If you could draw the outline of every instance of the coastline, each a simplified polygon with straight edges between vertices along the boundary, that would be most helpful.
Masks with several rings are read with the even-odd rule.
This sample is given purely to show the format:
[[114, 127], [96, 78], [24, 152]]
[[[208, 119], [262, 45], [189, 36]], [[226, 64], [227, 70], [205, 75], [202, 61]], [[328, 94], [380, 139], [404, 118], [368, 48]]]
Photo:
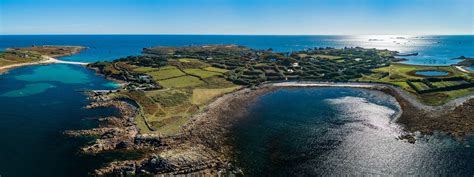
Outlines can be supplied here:
[[89, 63], [80, 62], [76, 62], [60, 60], [52, 57], [46, 56], [42, 56], [44, 59], [40, 61], [25, 63], [20, 63], [11, 65], [3, 66], [0, 67], [0, 74], [2, 74], [8, 71], [9, 70], [21, 67], [36, 65], [40, 65], [57, 64], [55, 63], [64, 64], [82, 65], [86, 65]]
[[[87, 49], [86, 47], [76, 46], [60, 46], [63, 47], [72, 48], [70, 52], [68, 53], [50, 55], [48, 54], [42, 54], [41, 57], [42, 59], [38, 61], [32, 62], [20, 63], [3, 66], [0, 66], [0, 75], [8, 71], [9, 70], [21, 67], [36, 65], [44, 65], [58, 63], [66, 64], [81, 65], [86, 65], [89, 63], [82, 62], [66, 61], [55, 58], [57, 57], [61, 57], [73, 55], [80, 53], [83, 50]], [[29, 50], [25, 48], [9, 48], [5, 51], [10, 51], [23, 50], [21, 49], [27, 50]], [[59, 46], [40, 46], [43, 47], [51, 47], [56, 48]]]
[[[459, 125], [467, 123], [462, 121], [457, 124], [448, 121], [458, 121], [464, 117], [459, 115], [457, 119], [449, 119], [453, 112], [462, 112], [466, 114], [473, 114], [474, 100], [474, 95], [459, 98], [441, 106], [428, 106], [418, 102], [415, 97], [392, 85], [373, 83], [340, 83], [318, 82], [282, 82], [278, 83], [266, 83], [254, 88], [243, 88], [214, 99], [204, 110], [192, 116], [183, 127], [180, 134], [166, 137], [152, 134], [140, 134], [134, 120], [138, 114], [138, 108], [126, 102], [106, 95], [93, 96], [89, 98], [96, 100], [89, 108], [109, 106], [120, 108], [123, 116], [102, 118], [98, 121], [104, 122], [106, 126], [89, 130], [69, 131], [64, 133], [70, 136], [95, 135], [99, 137], [94, 144], [81, 148], [81, 152], [87, 154], [95, 154], [106, 151], [122, 150], [133, 151], [143, 151], [147, 152], [141, 159], [122, 161], [115, 161], [95, 171], [95, 175], [114, 174], [143, 174], [178, 175], [182, 174], [205, 175], [243, 174], [239, 168], [232, 165], [232, 148], [228, 141], [230, 127], [236, 122], [246, 117], [248, 108], [262, 95], [285, 88], [320, 87], [342, 87], [366, 89], [381, 91], [394, 97], [402, 110], [392, 122], [400, 124], [404, 127], [406, 134], [401, 134], [398, 139], [412, 143], [416, 143], [415, 132], [429, 135], [436, 131], [441, 131], [461, 140], [467, 134], [474, 131], [468, 127], [459, 127]], [[448, 122], [438, 122], [440, 118]]]

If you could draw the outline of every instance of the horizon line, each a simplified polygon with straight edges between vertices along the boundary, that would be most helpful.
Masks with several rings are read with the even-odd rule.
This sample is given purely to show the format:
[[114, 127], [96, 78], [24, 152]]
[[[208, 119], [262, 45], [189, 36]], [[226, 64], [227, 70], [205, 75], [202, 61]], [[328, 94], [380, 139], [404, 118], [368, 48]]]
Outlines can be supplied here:
[[201, 36], [368, 36], [372, 35], [383, 36], [457, 36], [470, 35], [474, 35], [474, 33], [468, 34], [207, 34], [177, 33], [178, 34], [164, 33], [160, 34], [154, 33], [142, 33], [144, 34], [138, 33], [63, 33], [65, 34], [59, 33], [47, 33], [25, 34], [15, 34], [11, 33], [13, 34], [0, 34], [1, 35], [6, 36], [37, 35], [59, 35], [57, 36], [64, 35], [138, 35], [170, 35], [168, 36], [175, 35], [180, 35], [184, 36], [188, 35]]

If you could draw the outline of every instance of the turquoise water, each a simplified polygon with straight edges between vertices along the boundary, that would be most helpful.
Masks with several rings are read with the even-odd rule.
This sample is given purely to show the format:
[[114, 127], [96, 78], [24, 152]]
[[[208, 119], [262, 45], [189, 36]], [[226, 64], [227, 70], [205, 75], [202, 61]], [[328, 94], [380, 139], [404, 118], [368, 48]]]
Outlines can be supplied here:
[[474, 175], [474, 138], [469, 138], [464, 142], [459, 142], [445, 136], [437, 135], [425, 138], [420, 138], [415, 145], [395, 139], [402, 134], [399, 126], [391, 122], [400, 109], [395, 99], [380, 92], [346, 88], [302, 88], [281, 90], [267, 94], [259, 98], [255, 104], [251, 106], [247, 115], [231, 131], [232, 138], [230, 142], [234, 149], [235, 164], [241, 167], [246, 176], [366, 176], [370, 175], [381, 176], [470, 176]]
[[[100, 166], [104, 157], [77, 156], [77, 148], [90, 140], [85, 139], [77, 140], [64, 137], [60, 132], [70, 129], [79, 129], [94, 126], [94, 117], [110, 115], [114, 112], [108, 109], [88, 110], [82, 108], [90, 102], [78, 91], [88, 89], [113, 89], [120, 85], [105, 80], [91, 71], [81, 66], [58, 64], [40, 66], [30, 66], [12, 70], [0, 76], [0, 141], [4, 142], [0, 148], [0, 176], [84, 176], [91, 170]], [[430, 65], [447, 65], [458, 62], [450, 59], [461, 55], [474, 56], [473, 44], [474, 36], [408, 36], [402, 39], [395, 36], [235, 36], [203, 35], [84, 35], [0, 35], [0, 51], [10, 47], [25, 47], [33, 45], [82, 45], [90, 48], [79, 54], [61, 58], [65, 60], [88, 62], [111, 60], [124, 56], [140, 54], [142, 48], [161, 45], [165, 46], [181, 46], [199, 44], [213, 44], [234, 43], [260, 49], [272, 48], [276, 51], [291, 51], [314, 47], [334, 47], [357, 46], [396, 50], [407, 53], [419, 52], [419, 56], [408, 57], [407, 63]], [[310, 127], [301, 125], [317, 122], [324, 123], [324, 119], [307, 119], [313, 115], [330, 118], [337, 124], [344, 123], [346, 116], [342, 110], [336, 110], [339, 106], [317, 101], [323, 99], [315, 92], [308, 92], [316, 96], [308, 95], [306, 104], [299, 103], [298, 95], [286, 94], [281, 97], [290, 107], [277, 107], [276, 114], [272, 116], [285, 122], [268, 119], [269, 110], [273, 105], [261, 104], [270, 108], [266, 110], [257, 105], [255, 115], [262, 115], [267, 118], [249, 118], [249, 122], [260, 121], [273, 123], [260, 125], [267, 131], [258, 133], [269, 136], [279, 131], [288, 131], [288, 135], [302, 141], [313, 140], [316, 145], [328, 142], [337, 142], [341, 140], [325, 139], [314, 139], [322, 132], [329, 131], [334, 127], [318, 126]], [[449, 159], [456, 162], [452, 167], [438, 166], [438, 170], [452, 171], [453, 168], [459, 168], [462, 174], [472, 174], [461, 170], [466, 167], [467, 159], [474, 159], [471, 151], [460, 150], [459, 146], [451, 142], [443, 144], [444, 150], [430, 145], [414, 145], [424, 147], [430, 155], [443, 157], [444, 153], [453, 151], [454, 155]], [[401, 159], [391, 160], [395, 155], [376, 156], [368, 152], [365, 154], [354, 154], [345, 161], [340, 160], [346, 169], [356, 169], [360, 164], [355, 162], [366, 160], [372, 163], [380, 163], [375, 158], [386, 158], [381, 168], [390, 173], [389, 165], [406, 167]], [[413, 146], [397, 143], [390, 134], [389, 138], [368, 145], [359, 142], [371, 137], [355, 137], [356, 142], [346, 141], [346, 146], [358, 149], [368, 146], [372, 150], [378, 146], [391, 152], [403, 152]], [[268, 166], [265, 156], [259, 156], [265, 148], [274, 147], [264, 143], [272, 139], [249, 137], [249, 148], [256, 148], [254, 156], [259, 163], [248, 162], [255, 165], [256, 175], [259, 168], [266, 170], [279, 166]], [[294, 160], [304, 160], [311, 155], [310, 151], [298, 151], [302, 148], [313, 148], [314, 144], [295, 143], [295, 146], [282, 146], [285, 151], [275, 151], [277, 155], [283, 152], [296, 155]], [[438, 163], [439, 159], [430, 159], [419, 156], [412, 157], [404, 156], [410, 162], [420, 160], [418, 166], [421, 172], [431, 171], [430, 165]], [[328, 91], [335, 99], [337, 95], [354, 96], [349, 89], [341, 92]], [[373, 115], [387, 116], [391, 111], [379, 107]], [[273, 174], [280, 172], [287, 174], [295, 171], [287, 168], [281, 168], [281, 170], [276, 169]], [[322, 154], [334, 152], [329, 149], [319, 148], [318, 152]], [[368, 41], [373, 38], [381, 38], [382, 40]], [[422, 152], [408, 151], [413, 155]], [[379, 167], [367, 165], [367, 169]], [[378, 103], [387, 106], [391, 109], [390, 104]], [[248, 129], [250, 133], [259, 129]], [[386, 142], [394, 147], [384, 146]], [[249, 128], [255, 128], [250, 124]]]
[[415, 74], [425, 76], [446, 76], [450, 73], [447, 72], [439, 71], [419, 71], [415, 72]]
[[27, 84], [22, 87], [22, 88], [15, 90], [9, 91], [0, 95], [0, 97], [21, 97], [33, 95], [45, 92], [47, 90], [55, 87], [54, 85], [46, 83], [36, 83], [34, 84]]
[[0, 176], [84, 176], [92, 170], [102, 165], [104, 157], [100, 156], [78, 156], [78, 148], [91, 140], [85, 139], [74, 139], [65, 137], [61, 134], [64, 130], [73, 129], [89, 128], [95, 124], [94, 117], [111, 115], [114, 111], [106, 109], [90, 110], [83, 109], [89, 102], [83, 94], [76, 91], [86, 89], [113, 89], [115, 85], [94, 74], [96, 73], [80, 66], [56, 64], [44, 66], [32, 66], [15, 69], [10, 71], [6, 74], [0, 76], [0, 141], [4, 143], [0, 147]]

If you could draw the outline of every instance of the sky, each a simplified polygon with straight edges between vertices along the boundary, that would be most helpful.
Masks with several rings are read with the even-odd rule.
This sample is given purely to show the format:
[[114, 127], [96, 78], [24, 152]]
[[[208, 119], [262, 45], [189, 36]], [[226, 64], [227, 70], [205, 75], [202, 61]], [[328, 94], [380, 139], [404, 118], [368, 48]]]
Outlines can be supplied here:
[[390, 34], [394, 35], [464, 34], [474, 34], [474, 0], [40, 0], [0, 0], [0, 34], [194, 34], [279, 35], [375, 35]]

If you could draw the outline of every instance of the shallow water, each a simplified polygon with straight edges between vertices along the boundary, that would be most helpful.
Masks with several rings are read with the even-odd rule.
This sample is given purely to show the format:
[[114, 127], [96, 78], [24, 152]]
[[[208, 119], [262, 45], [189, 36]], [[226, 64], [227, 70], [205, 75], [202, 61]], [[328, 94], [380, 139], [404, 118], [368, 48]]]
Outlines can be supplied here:
[[[76, 91], [91, 89], [111, 89], [117, 87], [116, 83], [107, 81], [82, 66], [55, 64], [43, 66], [29, 66], [12, 70], [0, 77], [0, 141], [4, 142], [0, 148], [0, 176], [84, 176], [91, 170], [101, 165], [105, 157], [76, 156], [77, 149], [89, 140], [67, 139], [60, 133], [64, 130], [85, 128], [97, 125], [91, 117], [112, 115], [114, 111], [109, 109], [87, 110], [82, 109], [88, 102], [85, 96]], [[121, 57], [140, 54], [142, 48], [156, 46], [181, 46], [201, 44], [217, 44], [232, 43], [260, 49], [272, 48], [276, 51], [291, 51], [314, 47], [332, 47], [359, 46], [395, 50], [406, 53], [419, 52], [419, 56], [410, 57], [409, 63], [436, 65], [447, 65], [458, 61], [449, 59], [460, 56], [474, 56], [474, 36], [408, 36], [402, 39], [395, 36], [235, 36], [205, 35], [0, 35], [0, 51], [10, 47], [27, 47], [33, 45], [82, 45], [90, 48], [77, 55], [62, 57], [63, 60], [89, 62], [111, 60]], [[310, 136], [319, 136], [325, 129], [308, 128], [304, 123], [320, 123], [324, 125], [332, 125], [345, 124], [342, 113], [333, 106], [329, 102], [319, 102], [293, 107], [278, 107], [282, 113], [274, 117], [287, 116], [279, 119], [298, 120], [292, 123], [275, 121], [275, 127], [262, 124], [261, 126], [271, 131], [261, 133], [270, 137], [272, 132], [289, 129], [289, 135], [296, 132], [295, 141]], [[312, 144], [329, 148], [333, 146], [332, 142], [340, 142], [330, 137]], [[335, 95], [350, 96], [346, 99], [359, 99], [348, 91], [335, 92], [328, 99], [339, 98]], [[305, 152], [305, 145], [276, 147], [285, 147], [287, 152]], [[376, 115], [385, 116], [391, 111], [379, 106], [376, 112], [364, 112]], [[292, 105], [299, 105], [298, 101], [293, 100], [294, 95], [287, 94], [279, 99], [288, 101]], [[247, 148], [255, 148], [256, 152], [260, 152], [259, 138]], [[469, 155], [463, 151], [457, 152], [457, 145], [452, 145], [459, 156], [472, 157], [472, 150]], [[461, 160], [451, 168], [465, 168], [467, 161]], [[288, 160], [300, 157], [304, 161], [312, 154], [300, 154]], [[284, 168], [273, 173], [286, 174], [294, 172], [290, 167], [286, 173]], [[296, 114], [284, 114], [293, 109], [301, 110]], [[255, 160], [259, 161], [266, 158], [256, 153]], [[306, 119], [317, 114], [322, 119]], [[399, 148], [402, 150], [407, 147], [396, 144], [395, 149]], [[322, 117], [334, 121], [328, 124]], [[368, 41], [372, 38], [381, 38], [382, 40]], [[383, 125], [385, 121], [371, 124]], [[314, 97], [307, 97], [319, 99], [316, 92]], [[390, 104], [376, 103], [390, 107]], [[442, 146], [452, 147], [450, 143]], [[318, 139], [305, 138], [309, 141]], [[335, 134], [344, 134], [336, 131]], [[263, 108], [257, 106], [256, 110]], [[453, 158], [458, 158], [455, 153]], [[277, 155], [281, 151], [275, 151]], [[436, 152], [430, 151], [436, 156]], [[334, 173], [330, 169], [328, 173]]]
[[93, 169], [99, 167], [103, 162], [103, 157], [84, 156], [77, 155], [78, 148], [90, 140], [69, 138], [63, 136], [62, 131], [70, 129], [90, 128], [95, 125], [94, 120], [89, 118], [111, 115], [115, 111], [106, 109], [88, 110], [82, 108], [89, 103], [84, 94], [76, 91], [84, 89], [105, 89], [116, 88], [104, 86], [110, 82], [95, 76], [94, 72], [79, 66], [57, 64], [45, 66], [32, 66], [15, 69], [10, 71], [6, 74], [0, 76], [0, 140], [2, 144], [0, 148], [0, 176], [84, 176]]
[[264, 95], [251, 107], [248, 115], [232, 129], [230, 143], [235, 147], [235, 164], [242, 167], [245, 174], [249, 176], [314, 176], [321, 175], [325, 176], [344, 175], [410, 175], [431, 176], [436, 175], [473, 176], [474, 149], [466, 146], [474, 146], [472, 137], [463, 144], [445, 136], [439, 135], [419, 140], [415, 145], [395, 139], [402, 133], [400, 126], [391, 122], [399, 111], [398, 105], [393, 98], [380, 92], [347, 88], [302, 88], [281, 90]]

